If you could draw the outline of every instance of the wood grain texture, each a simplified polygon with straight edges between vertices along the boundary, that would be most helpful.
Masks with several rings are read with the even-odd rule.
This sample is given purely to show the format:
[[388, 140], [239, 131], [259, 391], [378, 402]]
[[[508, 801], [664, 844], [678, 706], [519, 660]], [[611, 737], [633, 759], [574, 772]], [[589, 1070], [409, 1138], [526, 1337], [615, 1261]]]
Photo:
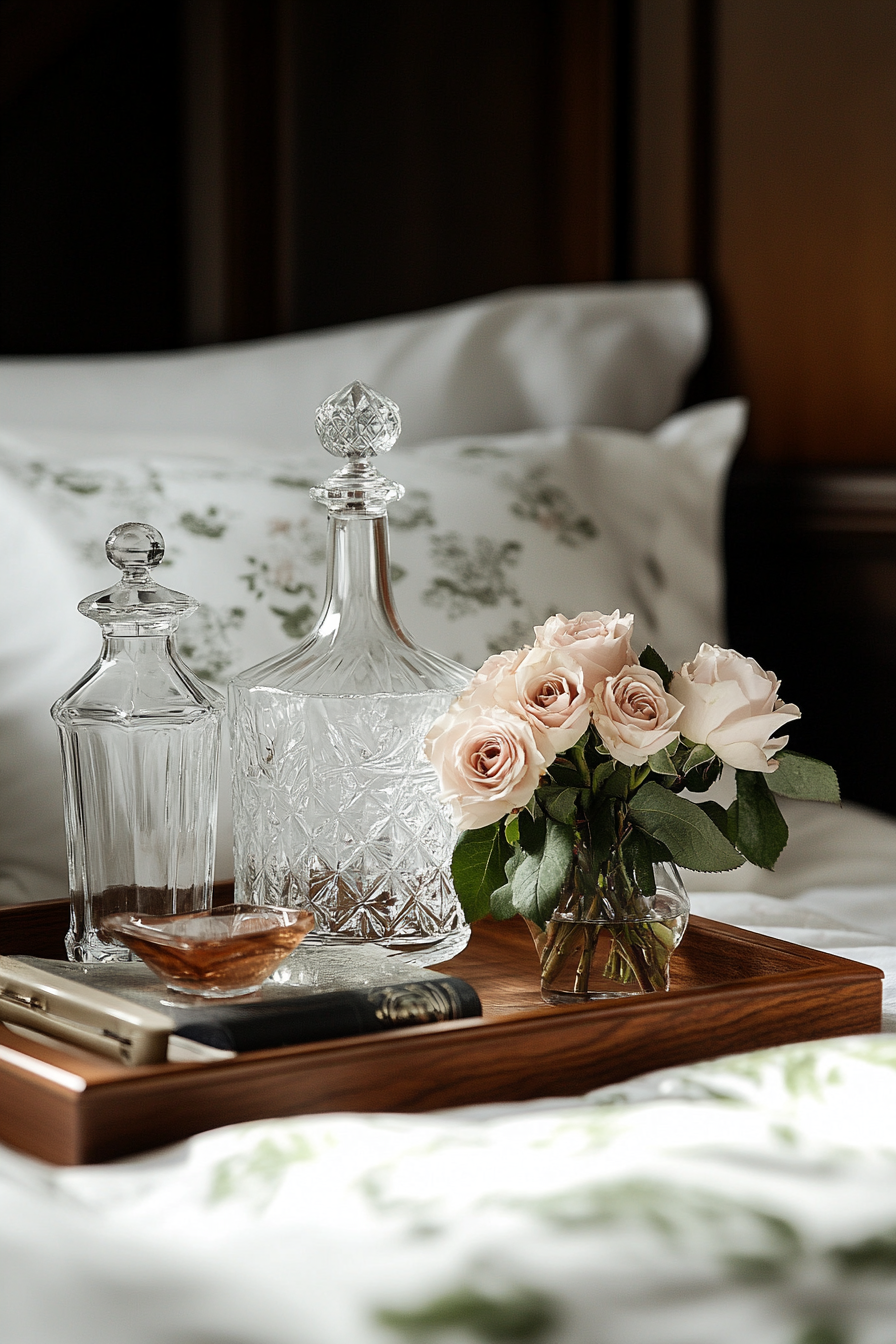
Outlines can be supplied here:
[[633, 160], [633, 211], [632, 276], [639, 279], [680, 279], [694, 275], [692, 199], [693, 141], [692, 110], [694, 73], [693, 68], [692, 0], [635, 0], [636, 18], [635, 87], [635, 140]]
[[64, 938], [69, 926], [69, 901], [54, 901], [41, 903], [34, 903], [0, 909], [0, 955], [14, 955], [25, 952], [31, 955], [65, 960]]
[[[98, 1058], [89, 1060], [15, 1037], [0, 1027], [0, 1139], [59, 1164], [101, 1161], [174, 1141], [214, 1126], [273, 1116], [341, 1110], [421, 1111], [437, 1107], [578, 1093], [655, 1069], [740, 1050], [880, 1029], [882, 973], [877, 969], [694, 917], [677, 956], [671, 994], [561, 1008], [541, 1006], [537, 988], [537, 960], [522, 921], [478, 923], [467, 949], [442, 968], [474, 983], [483, 1000], [484, 1018], [256, 1053], [221, 1063], [166, 1065], [134, 1069]], [[60, 910], [51, 906], [0, 913], [0, 933], [6, 946], [25, 930], [33, 942], [8, 949], [25, 953], [58, 937]], [[61, 1069], [71, 1082], [65, 1087], [10, 1061], [10, 1052]], [[16, 933], [4, 933], [10, 912], [17, 915]]]
[[718, 0], [715, 266], [720, 298], [729, 327], [736, 386], [751, 400], [751, 440], [756, 456], [770, 462], [893, 463], [896, 440], [896, 382], [893, 359], [896, 342], [896, 5], [882, 0]]

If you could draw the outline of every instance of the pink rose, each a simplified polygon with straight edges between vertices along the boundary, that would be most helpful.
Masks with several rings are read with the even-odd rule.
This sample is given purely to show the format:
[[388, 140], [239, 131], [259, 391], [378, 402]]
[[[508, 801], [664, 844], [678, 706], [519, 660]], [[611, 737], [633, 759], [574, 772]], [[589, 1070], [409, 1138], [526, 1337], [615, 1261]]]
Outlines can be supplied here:
[[538, 741], [528, 721], [500, 706], [459, 705], [440, 717], [430, 730], [425, 742], [425, 754], [437, 771], [442, 787], [440, 798], [450, 806], [454, 824], [461, 830], [475, 830], [491, 824], [528, 802], [553, 757], [546, 740]]
[[494, 689], [495, 703], [528, 720], [535, 731], [537, 739], [546, 738], [552, 755], [565, 751], [575, 743], [588, 728], [591, 711], [591, 696], [586, 688], [582, 669], [569, 649], [536, 648], [527, 652], [512, 672], [508, 670], [496, 681]]
[[621, 617], [618, 609], [608, 616], [595, 611], [581, 613], [570, 620], [561, 614], [550, 617], [543, 626], [535, 626], [536, 647], [562, 649], [569, 653], [582, 667], [587, 689], [592, 693], [599, 683], [616, 674], [636, 660], [631, 647], [631, 636], [634, 618], [631, 614]]
[[637, 665], [626, 667], [617, 675], [608, 679], [599, 687], [595, 698], [594, 721], [604, 744], [615, 759], [629, 766], [646, 764], [649, 756], [667, 747], [679, 737], [679, 721], [682, 710], [681, 704], [665, 691], [662, 680], [654, 671]]
[[496, 681], [508, 673], [513, 673], [529, 651], [529, 645], [522, 649], [505, 651], [490, 656], [475, 674], [470, 684], [470, 690], [484, 683]]
[[507, 651], [490, 656], [474, 676], [469, 686], [454, 702], [453, 709], [461, 709], [473, 704], [488, 706], [496, 704], [496, 687], [506, 677], [511, 677], [529, 651], [528, 646], [520, 650]]
[[734, 651], [703, 643], [694, 661], [684, 665], [672, 681], [671, 688], [684, 707], [678, 726], [681, 733], [695, 743], [708, 745], [723, 762], [737, 769], [770, 773], [778, 768], [770, 758], [788, 743], [788, 736], [776, 738], [771, 736], [785, 724], [801, 716], [796, 705], [782, 703], [777, 694], [780, 684], [773, 673], [765, 671], [753, 660]]

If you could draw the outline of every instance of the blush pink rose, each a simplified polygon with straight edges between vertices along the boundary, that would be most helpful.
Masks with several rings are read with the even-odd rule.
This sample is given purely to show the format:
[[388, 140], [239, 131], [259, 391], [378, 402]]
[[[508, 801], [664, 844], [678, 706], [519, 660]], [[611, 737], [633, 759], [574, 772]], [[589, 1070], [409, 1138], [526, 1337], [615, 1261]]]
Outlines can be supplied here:
[[425, 753], [435, 768], [441, 783], [441, 799], [449, 805], [455, 826], [462, 830], [475, 830], [491, 824], [528, 802], [554, 756], [545, 740], [537, 738], [528, 720], [495, 705], [460, 704], [436, 720], [425, 740]]
[[519, 650], [508, 650], [490, 656], [477, 671], [470, 684], [470, 689], [486, 683], [493, 683], [507, 674], [512, 674], [516, 669], [530, 650], [528, 645]]
[[679, 736], [679, 721], [682, 711], [682, 705], [664, 689], [662, 679], [652, 670], [635, 665], [627, 667], [598, 687], [594, 708], [594, 721], [604, 744], [615, 759], [629, 766], [644, 765], [651, 755], [671, 745]]
[[590, 721], [592, 698], [585, 685], [583, 669], [568, 650], [536, 648], [527, 652], [512, 672], [506, 671], [495, 683], [495, 701], [504, 708], [528, 720], [535, 731], [537, 740], [542, 735], [549, 743], [552, 755], [561, 753], [573, 745], [587, 729]]
[[507, 677], [512, 678], [514, 673], [529, 651], [528, 646], [520, 650], [506, 651], [490, 656], [474, 676], [470, 684], [455, 701], [453, 708], [460, 709], [473, 704], [487, 706], [495, 704], [497, 687]]
[[544, 625], [535, 627], [536, 647], [565, 650], [582, 666], [586, 687], [592, 694], [599, 683], [616, 674], [636, 660], [631, 647], [631, 636], [634, 618], [630, 613], [622, 618], [617, 610], [609, 616], [595, 611], [581, 613], [570, 620], [561, 614], [550, 617]]
[[703, 643], [694, 661], [682, 665], [680, 673], [674, 676], [670, 688], [684, 706], [678, 725], [681, 733], [695, 743], [708, 745], [724, 763], [738, 769], [771, 773], [778, 769], [771, 757], [786, 745], [790, 738], [772, 736], [785, 724], [802, 716], [794, 704], [785, 704], [777, 695], [780, 683], [773, 673], [765, 671], [757, 662], [734, 651]]

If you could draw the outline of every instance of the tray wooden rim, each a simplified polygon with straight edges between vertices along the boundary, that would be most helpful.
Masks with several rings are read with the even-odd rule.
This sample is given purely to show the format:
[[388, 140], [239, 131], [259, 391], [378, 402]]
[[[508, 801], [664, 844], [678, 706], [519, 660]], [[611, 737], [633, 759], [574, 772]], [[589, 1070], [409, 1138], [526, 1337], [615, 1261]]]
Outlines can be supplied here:
[[[676, 1044], [668, 1064], [681, 1064], [745, 1049], [880, 1028], [883, 971], [876, 967], [694, 915], [689, 929], [710, 946], [770, 962], [778, 969], [675, 989], [664, 994], [524, 1011], [246, 1053], [236, 1059], [129, 1067], [99, 1057], [87, 1064], [47, 1045], [32, 1044], [0, 1028], [0, 1071], [37, 1122], [41, 1103], [48, 1115], [40, 1122], [57, 1132], [35, 1136], [4, 1108], [0, 1091], [0, 1136], [54, 1162], [95, 1161], [164, 1144], [211, 1127], [270, 1115], [333, 1110], [418, 1110], [540, 1095], [571, 1095], [664, 1065], [657, 1049], [668, 1034]], [[67, 901], [0, 909], [0, 950], [14, 954], [16, 939], [27, 941], [27, 929], [59, 929], [67, 915]], [[10, 1047], [83, 1080], [74, 1088], [28, 1073], [7, 1058]], [[510, 930], [487, 920], [473, 931], [491, 956]], [[554, 1065], [566, 1058], [575, 1074], [571, 1083]], [[178, 1127], [163, 1114], [172, 1106], [184, 1113]], [[357, 1079], [378, 1079], [365, 1090]], [[811, 1004], [819, 1020], [806, 1015]]]
[[[102, 1065], [116, 1071], [112, 1077], [87, 1081], [87, 1088], [110, 1087], [141, 1078], [198, 1071], [227, 1070], [258, 1060], [289, 1059], [310, 1055], [344, 1051], [348, 1046], [374, 1045], [462, 1031], [501, 1036], [513, 1029], [526, 1035], [535, 1030], [550, 1030], [555, 1019], [573, 1016], [603, 1020], [608, 1014], [636, 1012], [640, 1015], [664, 1015], [670, 1005], [685, 996], [692, 1000], [735, 996], [739, 999], [787, 979], [791, 984], [835, 977], [842, 984], [885, 978], [883, 970], [827, 952], [823, 952], [701, 916], [690, 915], [689, 927], [711, 935], [721, 941], [760, 946], [806, 964], [801, 968], [740, 979], [670, 990], [667, 994], [610, 999], [588, 1004], [547, 1005], [497, 1018], [480, 1017], [394, 1029], [386, 1034], [352, 1036], [324, 1041], [245, 1052], [236, 1059], [179, 1062], [123, 1068], [112, 1061], [101, 1060]], [[50, 909], [68, 911], [66, 900], [8, 907], [12, 910], [36, 913]], [[8, 910], [0, 909], [0, 929]]]

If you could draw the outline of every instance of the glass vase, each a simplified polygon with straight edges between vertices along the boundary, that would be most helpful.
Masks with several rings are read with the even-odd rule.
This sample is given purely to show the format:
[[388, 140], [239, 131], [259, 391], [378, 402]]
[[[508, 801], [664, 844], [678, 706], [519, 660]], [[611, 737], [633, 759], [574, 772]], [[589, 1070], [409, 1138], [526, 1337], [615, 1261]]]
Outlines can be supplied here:
[[573, 864], [556, 908], [544, 930], [528, 921], [540, 959], [542, 1000], [554, 1005], [669, 991], [672, 956], [686, 930], [690, 903], [676, 866], [670, 862], [653, 864], [653, 891], [645, 891], [633, 877], [615, 849], [608, 858], [596, 862], [586, 842], [577, 844]]

